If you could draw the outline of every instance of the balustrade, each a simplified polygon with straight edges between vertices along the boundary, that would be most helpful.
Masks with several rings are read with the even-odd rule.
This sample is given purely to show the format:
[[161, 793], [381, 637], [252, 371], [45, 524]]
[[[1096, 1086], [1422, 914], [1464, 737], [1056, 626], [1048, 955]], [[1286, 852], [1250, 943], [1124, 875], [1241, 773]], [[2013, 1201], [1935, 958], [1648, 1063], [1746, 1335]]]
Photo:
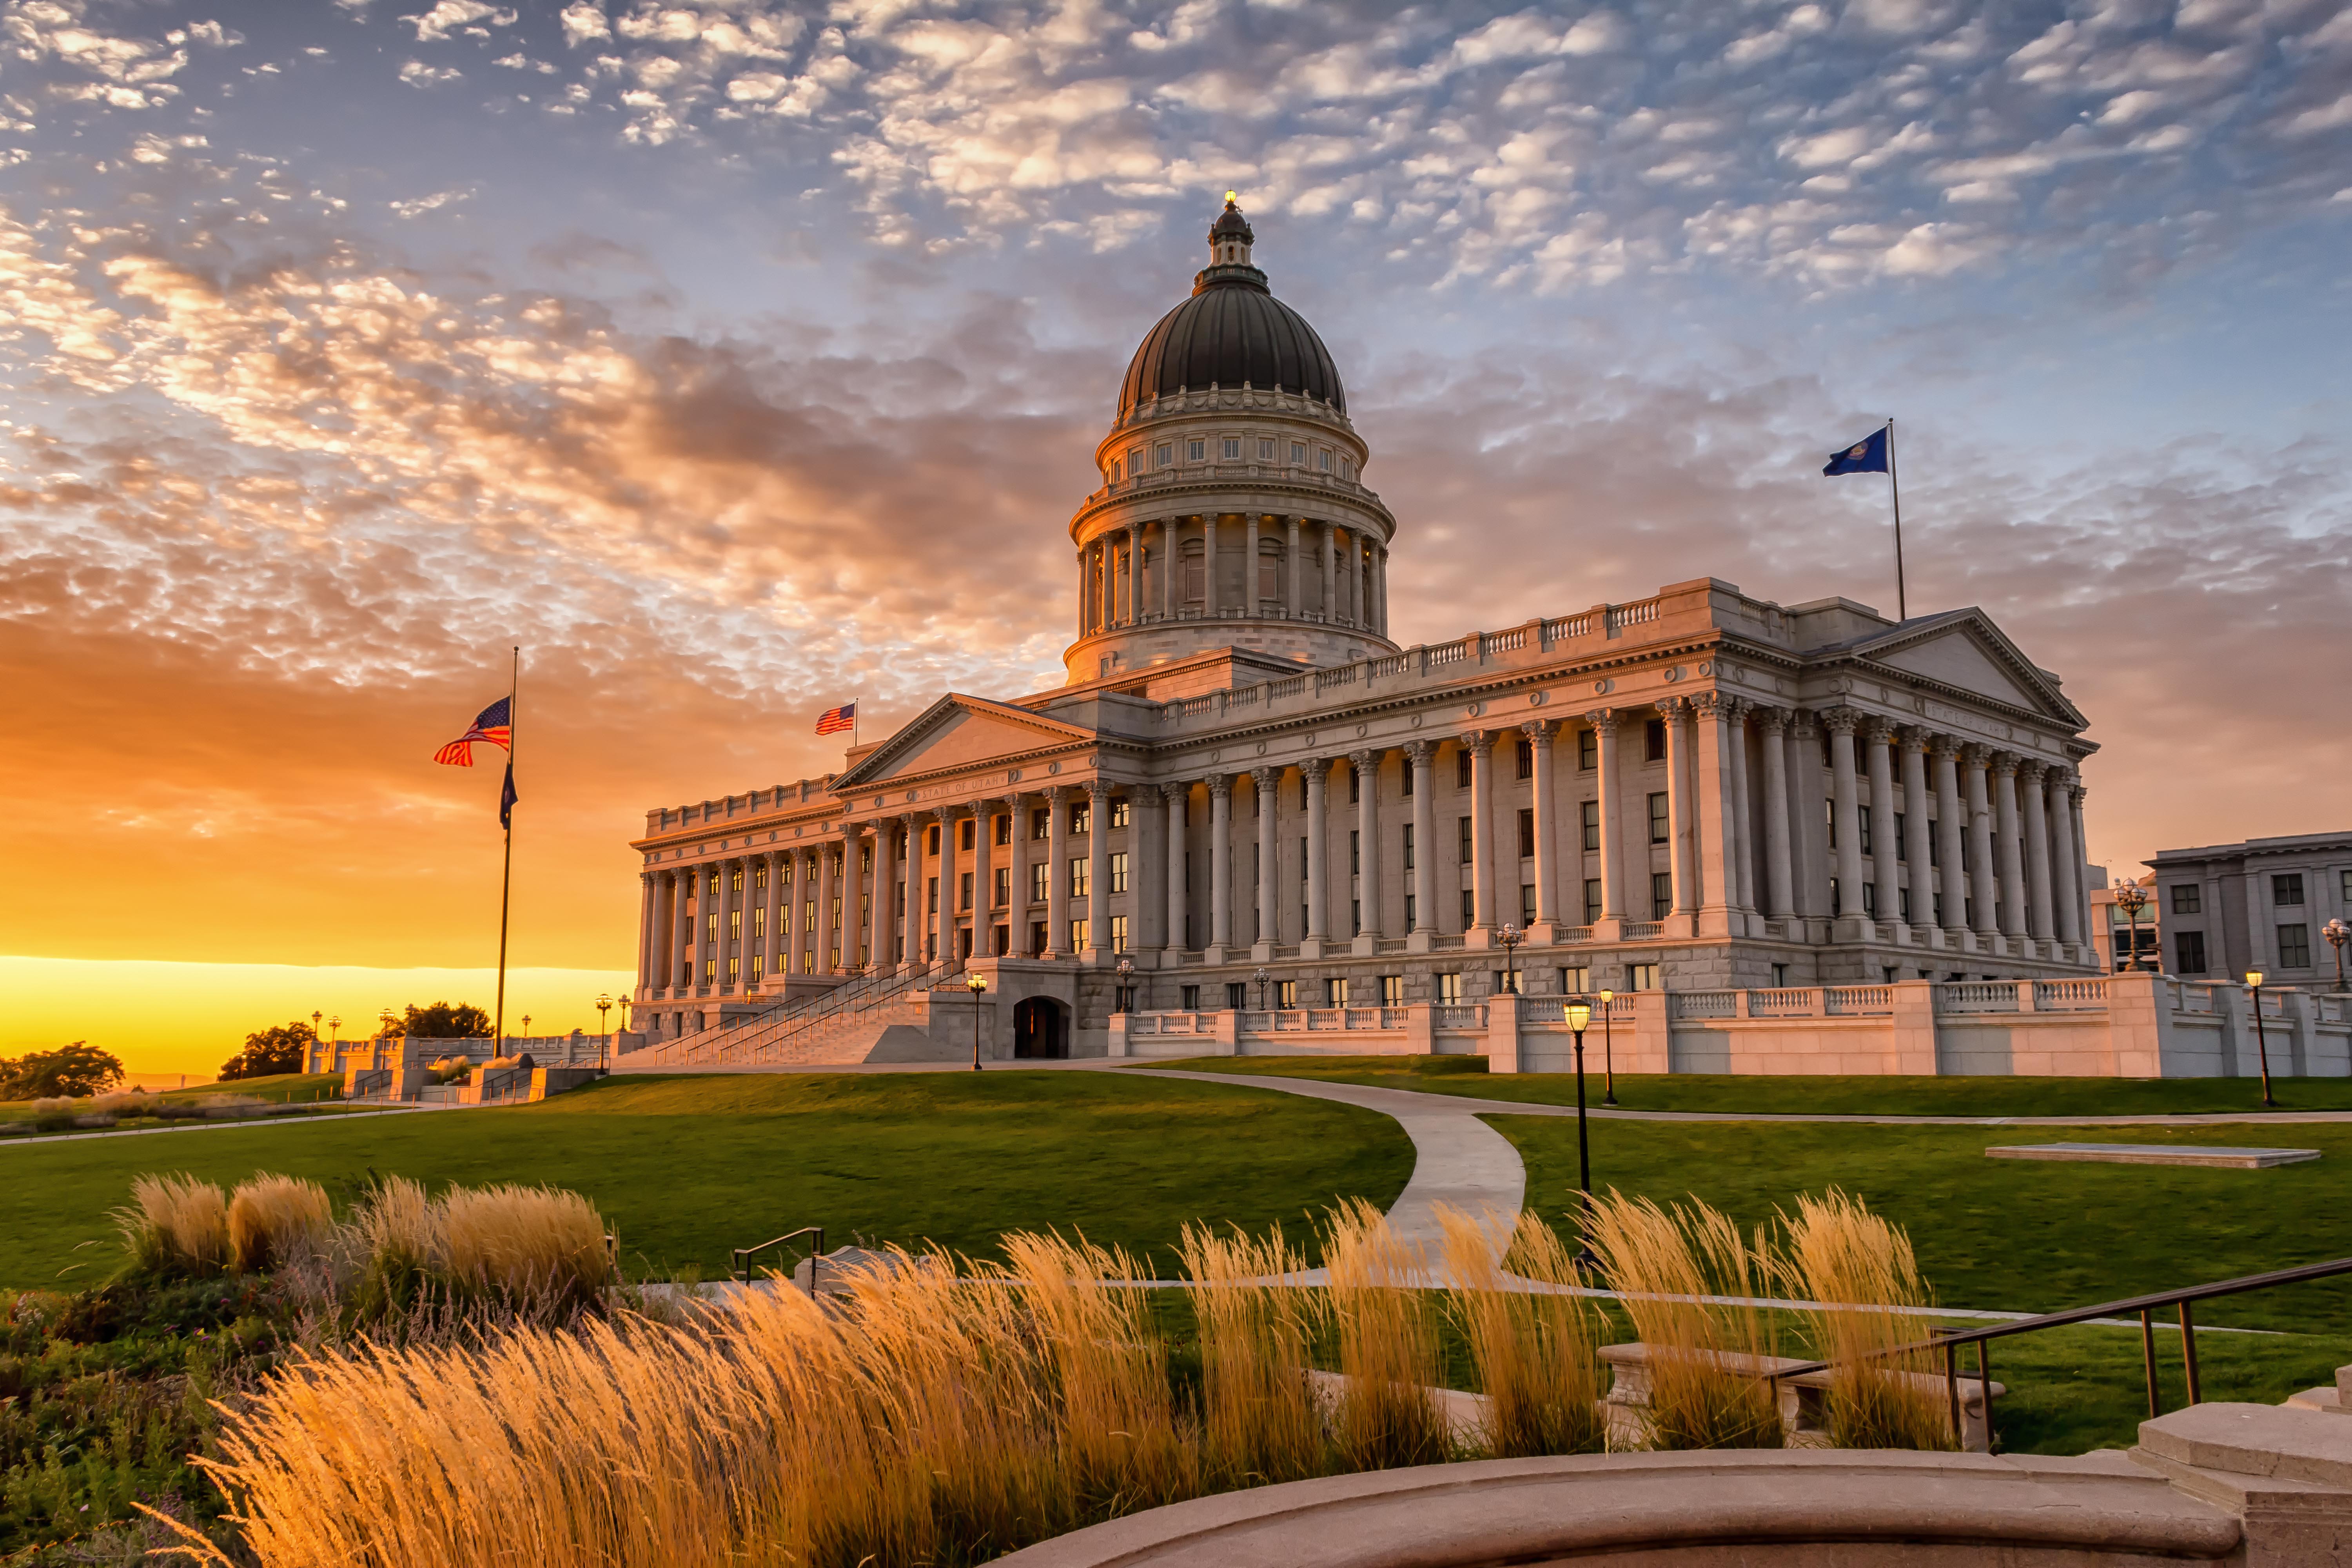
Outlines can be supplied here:
[[1824, 1013], [1831, 1016], [1861, 1016], [1893, 1013], [1894, 1009], [1895, 987], [1882, 984], [1828, 988], [1824, 990]]

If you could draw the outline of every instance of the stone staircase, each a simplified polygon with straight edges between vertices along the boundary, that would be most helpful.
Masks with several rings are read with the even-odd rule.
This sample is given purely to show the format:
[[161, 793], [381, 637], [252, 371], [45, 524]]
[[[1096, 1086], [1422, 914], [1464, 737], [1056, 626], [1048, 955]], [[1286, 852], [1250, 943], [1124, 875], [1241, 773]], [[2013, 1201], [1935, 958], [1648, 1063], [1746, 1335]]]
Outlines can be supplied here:
[[773, 1007], [734, 1027], [704, 1032], [661, 1043], [643, 1054], [643, 1065], [661, 1068], [769, 1066], [830, 1061], [863, 1061], [874, 1037], [891, 1025], [922, 1023], [922, 994], [961, 971], [961, 964], [931, 963], [908, 971], [861, 975], [816, 996]]

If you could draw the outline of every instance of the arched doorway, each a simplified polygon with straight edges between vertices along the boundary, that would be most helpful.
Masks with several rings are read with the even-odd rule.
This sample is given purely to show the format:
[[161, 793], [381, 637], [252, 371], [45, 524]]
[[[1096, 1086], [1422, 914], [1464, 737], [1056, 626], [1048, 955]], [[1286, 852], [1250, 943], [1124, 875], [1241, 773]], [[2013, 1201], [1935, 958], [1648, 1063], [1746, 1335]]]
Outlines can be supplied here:
[[1020, 1058], [1060, 1058], [1066, 1056], [1066, 1042], [1060, 1005], [1049, 998], [1034, 997], [1019, 1002], [1014, 1008], [1014, 1057]]

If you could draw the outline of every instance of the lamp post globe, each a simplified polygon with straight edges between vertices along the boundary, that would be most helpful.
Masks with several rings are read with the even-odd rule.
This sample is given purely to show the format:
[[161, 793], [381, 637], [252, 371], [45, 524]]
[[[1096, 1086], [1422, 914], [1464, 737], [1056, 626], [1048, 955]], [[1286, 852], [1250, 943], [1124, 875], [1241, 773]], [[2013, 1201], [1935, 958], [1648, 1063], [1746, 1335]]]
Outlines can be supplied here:
[[2115, 969], [2138, 971], [2143, 967], [2137, 938], [2139, 917], [2148, 902], [2148, 896], [2146, 889], [2135, 884], [2127, 883], [2116, 892], [2116, 904], [2126, 913], [2129, 923], [2130, 957], [2128, 963], [2118, 963], [2114, 965]]
[[1516, 995], [1518, 990], [1515, 957], [1516, 948], [1525, 938], [1525, 932], [1515, 923], [1506, 923], [1496, 935], [1506, 951], [1507, 962], [1506, 989]]
[[1123, 1013], [1130, 1011], [1131, 984], [1135, 967], [1130, 958], [1122, 956], [1116, 966], [1116, 973], [1118, 977], [1118, 987], [1116, 998], [1118, 1011]]
[[2322, 934], [2333, 950], [2337, 972], [2337, 989], [2339, 994], [2346, 992], [2345, 950], [2347, 942], [2352, 942], [2352, 927], [2340, 917], [2330, 921], [2323, 929]]
[[975, 1072], [982, 1070], [980, 1051], [980, 1014], [979, 1000], [987, 989], [987, 982], [984, 975], [975, 972], [967, 975], [966, 987], [974, 1004], [972, 1010], [972, 1024], [973, 1027], [971, 1066]]
[[1271, 978], [1270, 972], [1262, 965], [1255, 970], [1251, 978], [1257, 987], [1259, 1010], [1264, 1011], [1265, 1006], [1265, 989]]

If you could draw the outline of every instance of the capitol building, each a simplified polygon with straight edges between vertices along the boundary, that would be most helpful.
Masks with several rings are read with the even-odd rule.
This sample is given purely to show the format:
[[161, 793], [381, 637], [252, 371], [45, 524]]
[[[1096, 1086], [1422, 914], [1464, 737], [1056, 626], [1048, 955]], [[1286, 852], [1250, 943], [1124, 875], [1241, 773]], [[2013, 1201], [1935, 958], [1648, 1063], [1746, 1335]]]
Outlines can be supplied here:
[[1808, 1008], [1834, 1026], [1840, 997], [1987, 985], [1994, 997], [2094, 976], [2083, 844], [2084, 720], [2049, 673], [1973, 607], [1895, 620], [1839, 596], [1783, 606], [1710, 577], [1408, 647], [1390, 635], [1391, 558], [1415, 540], [1368, 484], [1375, 456], [1351, 422], [1341, 372], [1313, 327], [1272, 293], [1246, 218], [1230, 200], [1208, 233], [1209, 263], [1135, 350], [1096, 455], [1095, 485], [1069, 521], [1074, 573], [1064, 684], [1010, 699], [948, 692], [888, 738], [850, 748], [840, 772], [646, 813], [633, 1045], [671, 1063], [1084, 1055], [1274, 1048], [1475, 1049], [1498, 997], [1516, 1019], [1572, 993], [1699, 994], [1734, 1021]]

